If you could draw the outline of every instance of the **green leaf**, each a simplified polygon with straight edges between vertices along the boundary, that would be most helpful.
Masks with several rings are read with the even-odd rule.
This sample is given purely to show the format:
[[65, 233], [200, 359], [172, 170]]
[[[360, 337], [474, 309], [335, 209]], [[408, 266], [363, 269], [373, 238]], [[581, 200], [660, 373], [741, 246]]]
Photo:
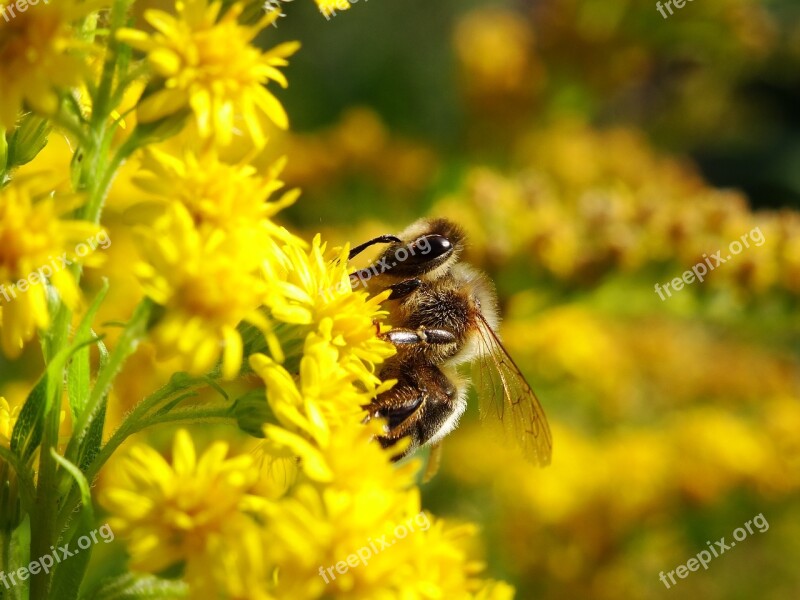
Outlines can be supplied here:
[[44, 426], [43, 417], [47, 403], [49, 378], [48, 374], [54, 365], [52, 363], [49, 369], [44, 373], [28, 396], [20, 412], [11, 435], [10, 448], [20, 459], [24, 465], [30, 458], [41, 441]]
[[49, 403], [56, 395], [60, 389], [63, 370], [67, 361], [71, 355], [93, 341], [75, 341], [72, 345], [61, 350], [52, 360], [29, 395], [21, 410], [12, 433], [10, 447], [25, 464], [30, 459], [41, 441], [44, 425], [44, 415]]
[[[90, 388], [90, 347], [85, 347], [75, 353], [69, 366], [68, 375], [68, 396], [73, 418], [78, 417], [84, 410], [89, 398]], [[106, 296], [109, 288], [108, 280], [104, 278], [102, 287], [84, 316], [75, 334], [76, 339], [97, 338], [91, 328], [91, 324], [99, 308]]]
[[8, 142], [8, 149], [7, 166], [9, 170], [16, 167], [26, 164], [34, 159], [47, 143], [49, 134], [53, 127], [49, 120], [29, 112], [21, 121], [19, 125], [9, 137]]
[[104, 405], [96, 419], [92, 420], [84, 445], [81, 451], [79, 464], [81, 469], [85, 471], [98, 454], [101, 446], [107, 405]]
[[60, 600], [74, 600], [78, 598], [78, 592], [91, 556], [91, 545], [87, 548], [78, 550], [77, 540], [93, 529], [94, 523], [94, 514], [89, 483], [79, 468], [51, 448], [51, 455], [76, 482], [80, 491], [82, 503], [77, 529], [68, 546], [77, 553], [69, 559], [59, 563], [54, 570], [51, 588], [51, 596]]
[[82, 600], [134, 600], [138, 599], [155, 600], [170, 600], [188, 597], [188, 585], [182, 581], [165, 580], [152, 576], [139, 576], [129, 573], [104, 583], [99, 589], [94, 591], [89, 595], [82, 596]]

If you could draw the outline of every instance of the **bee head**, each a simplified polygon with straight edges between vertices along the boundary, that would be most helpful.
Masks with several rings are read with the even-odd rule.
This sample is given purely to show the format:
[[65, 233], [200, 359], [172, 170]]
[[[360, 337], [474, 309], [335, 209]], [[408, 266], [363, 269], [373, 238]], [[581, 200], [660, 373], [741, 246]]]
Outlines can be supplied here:
[[465, 236], [461, 227], [446, 219], [438, 218], [436, 219], [421, 219], [410, 226], [397, 237], [403, 241], [391, 243], [380, 256], [379, 263], [388, 266], [390, 276], [404, 279], [409, 278], [434, 279], [440, 276], [454, 264], [463, 249]]

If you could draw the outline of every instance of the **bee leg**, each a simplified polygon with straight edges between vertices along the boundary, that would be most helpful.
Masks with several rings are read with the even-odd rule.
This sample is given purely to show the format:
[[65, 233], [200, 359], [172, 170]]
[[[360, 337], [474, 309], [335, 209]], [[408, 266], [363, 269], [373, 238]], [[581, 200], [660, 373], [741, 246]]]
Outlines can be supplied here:
[[412, 293], [422, 284], [422, 280], [416, 279], [409, 279], [387, 287], [392, 290], [388, 300], [398, 300], [406, 297]]
[[444, 329], [430, 329], [422, 327], [416, 329], [396, 328], [384, 333], [380, 334], [380, 338], [391, 342], [396, 345], [429, 344], [450, 344], [457, 343], [458, 339], [454, 333]]
[[350, 250], [348, 259], [351, 260], [356, 256], [372, 245], [383, 243], [400, 243], [403, 241], [392, 235], [382, 235], [356, 246]]

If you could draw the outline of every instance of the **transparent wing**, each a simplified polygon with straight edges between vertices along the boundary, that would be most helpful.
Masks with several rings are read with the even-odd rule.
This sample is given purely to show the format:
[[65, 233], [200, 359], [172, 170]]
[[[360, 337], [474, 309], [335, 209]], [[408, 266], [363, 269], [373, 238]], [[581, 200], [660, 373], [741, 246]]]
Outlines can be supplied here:
[[552, 452], [552, 437], [543, 409], [534, 392], [513, 360], [509, 355], [495, 333], [483, 317], [479, 314], [479, 339], [482, 346], [482, 355], [474, 372], [474, 378], [479, 396], [481, 417], [493, 417], [501, 423], [505, 435], [513, 440], [523, 451], [527, 459], [542, 466], [549, 464]]

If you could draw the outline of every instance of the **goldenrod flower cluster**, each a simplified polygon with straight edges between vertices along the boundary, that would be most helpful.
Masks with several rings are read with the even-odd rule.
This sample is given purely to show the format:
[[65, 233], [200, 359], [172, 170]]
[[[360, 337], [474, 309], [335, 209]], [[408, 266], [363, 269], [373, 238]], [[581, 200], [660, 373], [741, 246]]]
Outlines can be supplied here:
[[511, 174], [487, 168], [475, 168], [468, 174], [463, 191], [440, 199], [432, 212], [454, 215], [476, 232], [471, 242], [476, 260], [501, 261], [524, 256], [542, 278], [572, 286], [591, 286], [613, 272], [630, 276], [647, 270], [664, 279], [687, 269], [721, 249], [727, 251], [729, 244], [758, 227], [763, 238], [758, 247], [753, 245], [707, 277], [711, 288], [728, 287], [745, 296], [761, 295], [778, 289], [794, 295], [800, 292], [800, 220], [795, 212], [751, 212], [742, 193], [709, 187], [690, 164], [652, 150], [641, 136], [628, 129], [595, 130], [578, 120], [566, 119], [522, 137], [516, 142], [516, 167]]
[[[277, 223], [280, 211], [298, 200], [299, 190], [283, 190], [284, 157], [262, 167], [257, 160], [275, 129], [288, 127], [288, 115], [274, 94], [274, 84], [288, 85], [281, 69], [300, 45], [287, 42], [264, 52], [253, 40], [279, 17], [275, 10], [248, 24], [245, 2], [179, 0], [166, 10], [146, 9], [139, 24], [133, 1], [110, 2], [45, 2], [0, 25], [0, 78], [4, 89], [0, 108], [0, 283], [18, 291], [0, 304], [0, 336], [5, 357], [33, 356], [41, 341], [43, 373], [23, 402], [0, 401], [0, 463], [2, 467], [0, 571], [16, 571], [22, 556], [39, 556], [57, 543], [79, 538], [94, 519], [95, 498], [128, 553], [115, 572], [95, 576], [91, 598], [158, 588], [167, 597], [254, 599], [353, 598], [512, 598], [511, 586], [483, 579], [474, 524], [444, 522], [423, 509], [417, 484], [417, 461], [397, 467], [374, 439], [378, 429], [363, 424], [366, 403], [394, 383], [379, 380], [377, 368], [395, 349], [375, 335], [383, 299], [349, 287], [348, 247], [332, 249], [318, 235], [308, 242]], [[74, 597], [90, 562], [72, 559], [24, 583], [30, 599]], [[359, 568], [327, 570], [411, 519], [424, 524]], [[178, 425], [168, 457], [144, 441], [114, 454], [132, 434], [163, 424]], [[79, 244], [107, 228], [110, 243], [84, 257]], [[129, 383], [138, 397], [122, 409], [110, 405]], [[7, 553], [11, 538], [32, 540], [25, 552]], [[69, 257], [60, 269], [41, 270], [57, 256]], [[204, 430], [226, 438], [205, 444]]]

